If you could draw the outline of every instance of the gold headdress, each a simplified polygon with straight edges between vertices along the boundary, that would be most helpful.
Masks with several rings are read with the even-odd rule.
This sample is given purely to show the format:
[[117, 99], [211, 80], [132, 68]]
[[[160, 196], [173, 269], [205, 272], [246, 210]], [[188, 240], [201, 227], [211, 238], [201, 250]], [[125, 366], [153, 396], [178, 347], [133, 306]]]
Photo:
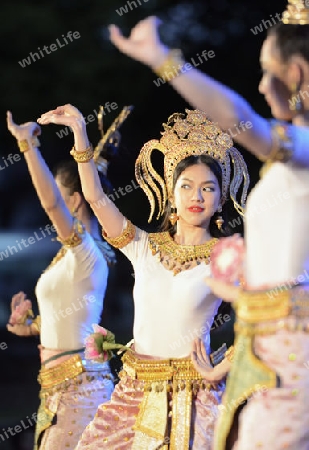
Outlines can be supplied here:
[[289, 24], [300, 25], [309, 24], [309, 4], [308, 0], [288, 0], [289, 4], [286, 11], [284, 11], [282, 16], [282, 20], [284, 24]]
[[[222, 203], [230, 195], [236, 209], [242, 216], [244, 208], [249, 184], [249, 176], [246, 165], [241, 154], [233, 147], [233, 142], [229, 134], [222, 132], [218, 126], [209, 120], [204, 112], [197, 110], [186, 110], [187, 115], [179, 113], [175, 113], [170, 116], [167, 123], [163, 125], [164, 131], [160, 140], [151, 140], [144, 145], [136, 161], [135, 168], [135, 173], [137, 181], [146, 194], [151, 206], [149, 222], [154, 214], [155, 206], [155, 193], [159, 208], [157, 219], [163, 214], [167, 198], [173, 194], [173, 173], [179, 162], [192, 155], [208, 155], [217, 160], [222, 170]], [[164, 154], [164, 180], [154, 169], [151, 162], [152, 151], [156, 149]], [[240, 204], [236, 201], [236, 195], [242, 182], [243, 186]], [[231, 160], [233, 164], [233, 177], [231, 181]]]
[[121, 137], [119, 130], [120, 127], [125, 120], [133, 109], [133, 106], [125, 106], [121, 112], [108, 129], [106, 133], [104, 133], [103, 128], [103, 114], [104, 116], [103, 106], [101, 106], [98, 115], [98, 127], [101, 134], [101, 138], [94, 150], [94, 154], [93, 158], [97, 167], [98, 171], [99, 171], [106, 175], [109, 161], [101, 155], [102, 151], [106, 145], [109, 144], [119, 148]]

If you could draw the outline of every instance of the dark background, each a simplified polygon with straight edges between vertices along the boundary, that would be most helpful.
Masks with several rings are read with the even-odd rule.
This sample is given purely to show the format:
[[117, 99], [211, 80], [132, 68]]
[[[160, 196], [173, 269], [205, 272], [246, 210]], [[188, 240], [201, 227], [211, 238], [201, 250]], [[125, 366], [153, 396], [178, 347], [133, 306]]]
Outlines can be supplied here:
[[[134, 161], [143, 143], [152, 138], [158, 138], [162, 124], [171, 113], [184, 110], [188, 106], [168, 84], [158, 87], [152, 81], [157, 78], [148, 68], [120, 53], [108, 40], [107, 24], [116, 23], [126, 34], [141, 19], [153, 14], [158, 15], [164, 22], [161, 28], [162, 37], [169, 46], [182, 49], [188, 60], [204, 50], [214, 50], [215, 57], [202, 64], [199, 68], [236, 90], [246, 98], [260, 114], [269, 117], [270, 112], [257, 88], [260, 77], [259, 52], [266, 28], [255, 34], [249, 30], [285, 9], [285, 2], [260, 0], [207, 0], [174, 1], [170, 0], [136, 0], [135, 5], [124, 0], [86, 0], [20, 1], [2, 0], [0, 7], [1, 26], [0, 35], [1, 68], [0, 123], [0, 253], [28, 236], [40, 235], [40, 227], [44, 228], [49, 222], [36, 197], [23, 158], [11, 165], [6, 158], [10, 153], [17, 154], [18, 150], [14, 139], [6, 129], [5, 114], [7, 109], [11, 110], [17, 123], [36, 120], [43, 112], [65, 103], [76, 105], [86, 116], [98, 110], [100, 104], [115, 102], [119, 107], [104, 116], [105, 129], [109, 126], [124, 105], [134, 104], [134, 110], [122, 128], [122, 144], [119, 154], [110, 165], [109, 176], [115, 189], [129, 185], [134, 177]], [[49, 236], [24, 249], [0, 259], [0, 349], [1, 374], [0, 393], [0, 446], [4, 449], [31, 449], [32, 432], [31, 428], [5, 440], [1, 437], [8, 428], [28, 421], [38, 406], [38, 385], [36, 381], [39, 364], [37, 347], [38, 341], [34, 338], [19, 338], [8, 333], [5, 326], [9, 315], [11, 296], [19, 290], [25, 291], [36, 306], [34, 287], [39, 276], [59, 247]], [[133, 313], [131, 292], [133, 280], [130, 264], [120, 254], [117, 268], [112, 271], [102, 322], [108, 328], [114, 331], [119, 342], [131, 340]], [[51, 168], [61, 159], [67, 158], [73, 142], [71, 133], [61, 139], [55, 134], [61, 127], [52, 126], [44, 127], [41, 139], [41, 150]], [[121, 211], [140, 227], [151, 230], [157, 229], [158, 223], [147, 224], [149, 209], [147, 201], [140, 189], [134, 189], [132, 193], [120, 197], [116, 202]], [[23, 68], [17, 63], [47, 45], [63, 40], [68, 31], [78, 31], [81, 37]], [[260, 163], [244, 150], [243, 154], [249, 166], [253, 186], [257, 182]], [[96, 120], [88, 125], [90, 140], [95, 144], [99, 138]], [[231, 339], [232, 322], [229, 322], [227, 335], [214, 336], [214, 346], [226, 339]], [[121, 15], [115, 10], [125, 6], [128, 12]]]

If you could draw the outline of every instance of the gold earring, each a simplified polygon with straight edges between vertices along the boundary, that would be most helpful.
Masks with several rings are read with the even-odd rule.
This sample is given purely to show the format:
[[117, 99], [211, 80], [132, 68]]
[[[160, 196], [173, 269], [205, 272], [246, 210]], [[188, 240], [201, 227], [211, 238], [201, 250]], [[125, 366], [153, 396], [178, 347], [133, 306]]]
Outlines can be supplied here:
[[73, 207], [71, 210], [71, 215], [72, 213], [73, 218], [76, 218], [77, 213], [77, 209]]
[[179, 216], [177, 214], [177, 208], [175, 207], [171, 207], [171, 212], [169, 216], [169, 220], [172, 225], [173, 227], [179, 218]]
[[219, 230], [221, 230], [224, 223], [224, 221], [220, 213], [222, 212], [222, 208], [220, 207], [217, 212], [219, 213], [218, 217], [215, 221], [216, 224]]
[[295, 83], [293, 83], [291, 89], [291, 95], [289, 101], [288, 99], [289, 105], [290, 112], [291, 111], [297, 111], [297, 112], [301, 111], [303, 107], [299, 92], [300, 90], [300, 86], [299, 86]]

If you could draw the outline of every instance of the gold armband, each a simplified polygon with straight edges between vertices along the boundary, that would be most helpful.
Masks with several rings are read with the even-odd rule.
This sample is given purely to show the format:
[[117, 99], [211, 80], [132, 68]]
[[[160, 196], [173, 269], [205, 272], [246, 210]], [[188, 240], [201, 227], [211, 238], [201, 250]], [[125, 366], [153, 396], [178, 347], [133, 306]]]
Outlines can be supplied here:
[[73, 230], [71, 234], [68, 238], [64, 239], [62, 239], [58, 237], [55, 239], [58, 240], [64, 246], [68, 248], [76, 247], [78, 245], [82, 242], [82, 238], [81, 236], [84, 232], [84, 228], [83, 224], [79, 221], [75, 219], [74, 221]]
[[227, 358], [229, 362], [233, 362], [234, 356], [234, 346], [232, 345], [225, 353], [225, 358]]
[[116, 248], [120, 249], [126, 246], [127, 245], [134, 239], [136, 231], [136, 227], [127, 219], [127, 223], [125, 228], [122, 232], [121, 235], [115, 238], [109, 238], [103, 230], [102, 234], [104, 239], [111, 245]]
[[[29, 140], [25, 139], [23, 140], [17, 141], [18, 145], [19, 148], [21, 153], [26, 153], [29, 149], [30, 151]], [[40, 147], [40, 142], [37, 137], [32, 137], [30, 140], [31, 146], [34, 147]]]
[[76, 151], [75, 146], [74, 145], [71, 151], [70, 150], [70, 155], [72, 155], [74, 159], [77, 163], [84, 163], [88, 162], [93, 158], [94, 154], [93, 147], [91, 143], [84, 151]]
[[168, 54], [166, 58], [162, 64], [153, 70], [155, 73], [166, 81], [169, 81], [179, 75], [185, 63], [180, 49], [171, 49]]
[[266, 156], [259, 156], [259, 159], [264, 162], [273, 162], [277, 161], [281, 162], [285, 162], [289, 161], [292, 157], [293, 153], [293, 142], [292, 138], [291, 125], [277, 120], [270, 120], [271, 125], [272, 147], [270, 153]]

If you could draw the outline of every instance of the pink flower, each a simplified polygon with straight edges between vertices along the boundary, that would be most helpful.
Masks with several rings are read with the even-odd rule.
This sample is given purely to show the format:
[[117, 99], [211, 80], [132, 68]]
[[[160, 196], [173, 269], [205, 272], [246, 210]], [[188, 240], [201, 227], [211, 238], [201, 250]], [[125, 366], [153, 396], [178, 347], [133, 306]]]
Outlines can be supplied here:
[[124, 349], [124, 346], [115, 342], [115, 337], [113, 333], [100, 326], [96, 324], [92, 325], [94, 331], [95, 332], [85, 338], [85, 355], [86, 359], [90, 359], [102, 362], [110, 360], [113, 356], [113, 350]]
[[99, 352], [97, 350], [93, 349], [89, 350], [91, 349], [86, 349], [87, 357], [89, 359], [98, 358], [96, 357], [100, 356]]
[[244, 253], [245, 253], [244, 240], [238, 235], [232, 235], [234, 236], [219, 239], [219, 240], [213, 248], [210, 259], [210, 265], [213, 277], [228, 283], [233, 283], [238, 280], [243, 271]]
[[90, 345], [94, 345], [95, 344], [95, 340], [93, 336], [94, 335], [89, 335], [86, 339], [87, 344], [90, 346]]

